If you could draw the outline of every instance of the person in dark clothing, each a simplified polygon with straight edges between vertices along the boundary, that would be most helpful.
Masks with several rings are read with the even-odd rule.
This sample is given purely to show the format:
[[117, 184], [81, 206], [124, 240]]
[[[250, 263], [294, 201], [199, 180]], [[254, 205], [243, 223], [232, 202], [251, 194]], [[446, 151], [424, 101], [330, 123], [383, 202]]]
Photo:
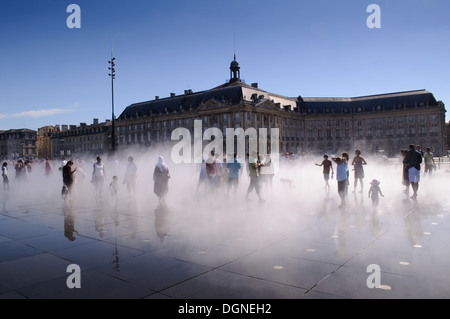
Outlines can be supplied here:
[[413, 192], [412, 199], [416, 199], [419, 186], [420, 178], [420, 165], [422, 162], [422, 155], [416, 150], [414, 145], [411, 144], [407, 153], [405, 157], [404, 163], [407, 165], [409, 178]]
[[159, 156], [158, 161], [158, 162], [155, 167], [153, 175], [154, 185], [154, 192], [158, 197], [160, 201], [164, 199], [168, 192], [168, 183], [170, 176], [169, 170], [162, 156]]
[[66, 199], [70, 196], [71, 198], [72, 187], [75, 180], [74, 174], [77, 169], [76, 167], [73, 171], [72, 168], [73, 163], [72, 161], [68, 161], [66, 165], [64, 166], [62, 171], [63, 179], [63, 183], [66, 188], [64, 195], [64, 199]]

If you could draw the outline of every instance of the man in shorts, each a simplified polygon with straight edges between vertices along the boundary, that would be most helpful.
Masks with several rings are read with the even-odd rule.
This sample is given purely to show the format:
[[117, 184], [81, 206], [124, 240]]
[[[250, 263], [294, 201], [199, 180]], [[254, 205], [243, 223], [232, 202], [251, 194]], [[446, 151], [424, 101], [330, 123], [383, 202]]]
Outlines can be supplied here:
[[411, 197], [412, 199], [416, 199], [419, 186], [420, 178], [420, 165], [422, 162], [422, 155], [418, 152], [413, 144], [411, 144], [405, 158], [405, 163], [407, 164], [408, 168], [409, 180], [411, 184], [413, 190], [413, 194]]

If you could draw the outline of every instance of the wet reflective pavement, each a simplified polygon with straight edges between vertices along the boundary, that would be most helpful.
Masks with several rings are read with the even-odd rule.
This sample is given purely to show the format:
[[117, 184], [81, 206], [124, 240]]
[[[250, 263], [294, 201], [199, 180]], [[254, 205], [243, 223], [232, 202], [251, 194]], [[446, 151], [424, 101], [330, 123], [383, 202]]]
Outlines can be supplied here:
[[[338, 209], [339, 201], [334, 189], [329, 196], [318, 193], [315, 200], [318, 204], [305, 207], [305, 199], [287, 190], [271, 197], [265, 190], [266, 201], [260, 204], [256, 199], [246, 202], [242, 193], [236, 195], [217, 193], [208, 201], [201, 196], [193, 198], [183, 194], [171, 197], [161, 204], [152, 194], [139, 200], [126, 199], [115, 206], [106, 200], [102, 205], [91, 200], [32, 199], [17, 201], [11, 192], [6, 199], [3, 195], [0, 219], [0, 298], [62, 298], [237, 299], [309, 299], [349, 298], [353, 299], [404, 298], [450, 298], [450, 288], [448, 243], [450, 238], [449, 198], [428, 196], [434, 191], [424, 183], [417, 202], [400, 195], [397, 200], [386, 201], [375, 210], [366, 194], [350, 194], [347, 208]], [[72, 264], [80, 265], [81, 288], [67, 288], [67, 267]], [[370, 265], [378, 265], [380, 272], [367, 271]], [[377, 283], [377, 287], [369, 287], [368, 281]], [[223, 198], [226, 204], [216, 198]]]

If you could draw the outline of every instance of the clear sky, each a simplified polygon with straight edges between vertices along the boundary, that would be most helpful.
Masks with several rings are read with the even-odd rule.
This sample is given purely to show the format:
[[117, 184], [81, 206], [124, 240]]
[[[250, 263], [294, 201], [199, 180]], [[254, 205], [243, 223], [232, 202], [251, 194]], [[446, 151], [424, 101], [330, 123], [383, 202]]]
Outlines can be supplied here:
[[[129, 104], [166, 97], [172, 93], [183, 94], [184, 90], [203, 91], [222, 84], [229, 78], [229, 66], [235, 52], [241, 67], [241, 78], [249, 84], [256, 81], [263, 90], [291, 97], [351, 97], [423, 89], [429, 90], [450, 109], [449, 77], [450, 73], [450, 0], [318, 0], [314, 1], [288, 0], [229, 0], [225, 1], [203, 0], [180, 1], [176, 0], [94, 0], [15, 0], [2, 2], [0, 8], [0, 129], [27, 128], [36, 130], [44, 125], [92, 123], [94, 117], [102, 121], [111, 118], [111, 80], [107, 73], [112, 40], [116, 63], [115, 98], [115, 113], [117, 117]], [[81, 28], [68, 29], [66, 21], [70, 14], [65, 11], [70, 4], [80, 5]], [[368, 28], [366, 21], [371, 14], [365, 11], [370, 4], [377, 4], [381, 9], [381, 28]]]

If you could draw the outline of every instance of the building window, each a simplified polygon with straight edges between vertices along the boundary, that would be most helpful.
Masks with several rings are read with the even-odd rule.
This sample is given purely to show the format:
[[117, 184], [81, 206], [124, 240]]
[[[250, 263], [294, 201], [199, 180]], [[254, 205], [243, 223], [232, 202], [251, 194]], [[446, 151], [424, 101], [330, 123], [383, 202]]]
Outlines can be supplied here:
[[431, 133], [434, 134], [438, 133], [438, 129], [437, 124], [432, 124], [431, 127]]
[[377, 134], [376, 132], [377, 136], [377, 137], [381, 137], [383, 132], [381, 128], [377, 128]]
[[410, 125], [409, 128], [409, 134], [414, 135], [415, 133], [414, 125]]
[[409, 123], [414, 123], [414, 116], [409, 116]]
[[419, 128], [419, 133], [422, 134], [426, 134], [426, 128], [424, 124], [421, 124]]
[[223, 121], [227, 121], [227, 114], [223, 114], [222, 119], [223, 117]]
[[235, 113], [235, 121], [240, 121], [240, 114], [239, 113]]

